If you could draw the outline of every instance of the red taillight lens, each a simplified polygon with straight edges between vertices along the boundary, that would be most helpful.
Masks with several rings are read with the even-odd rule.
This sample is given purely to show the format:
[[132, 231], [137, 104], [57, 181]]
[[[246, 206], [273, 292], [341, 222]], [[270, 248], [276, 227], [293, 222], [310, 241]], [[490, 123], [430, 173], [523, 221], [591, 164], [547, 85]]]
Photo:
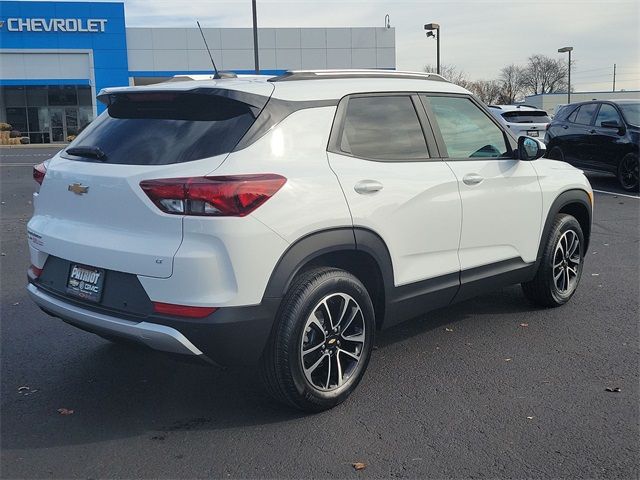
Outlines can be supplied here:
[[38, 278], [42, 273], [43, 269], [33, 266], [35, 265], [30, 265], [29, 270], [29, 274], [34, 278]]
[[275, 174], [257, 174], [251, 175], [208, 177], [176, 178], [141, 181], [140, 186], [159, 209], [169, 214], [211, 216], [232, 216], [243, 217], [255, 210], [275, 194], [286, 182], [286, 178]]
[[47, 169], [44, 163], [39, 163], [33, 167], [33, 179], [40, 185], [42, 185], [42, 183], [46, 174]]
[[194, 318], [203, 318], [215, 312], [218, 309], [214, 307], [200, 307], [172, 304], [157, 302], [153, 302], [154, 312], [161, 314], [175, 316]]

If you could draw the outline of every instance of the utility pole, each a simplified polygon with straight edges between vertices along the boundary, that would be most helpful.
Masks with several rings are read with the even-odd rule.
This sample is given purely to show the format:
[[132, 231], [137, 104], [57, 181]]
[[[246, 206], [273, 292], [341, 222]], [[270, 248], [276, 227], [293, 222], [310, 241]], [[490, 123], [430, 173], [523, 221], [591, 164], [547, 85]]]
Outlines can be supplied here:
[[615, 92], [616, 74], [616, 65], [614, 62], [613, 73], [613, 90], [611, 91]]
[[571, 102], [571, 53], [573, 49], [573, 47], [569, 46], [567, 47], [563, 47], [559, 49], [558, 48], [558, 53], [568, 53], [568, 78], [567, 99], [567, 103], [570, 104]]
[[258, 41], [257, 18], [256, 0], [252, 0], [253, 27], [253, 33], [254, 53], [255, 73], [259, 75], [259, 64]]
[[427, 32], [427, 37], [435, 37], [437, 44], [437, 74], [441, 75], [440, 56], [440, 25], [436, 23], [424, 24], [424, 28]]

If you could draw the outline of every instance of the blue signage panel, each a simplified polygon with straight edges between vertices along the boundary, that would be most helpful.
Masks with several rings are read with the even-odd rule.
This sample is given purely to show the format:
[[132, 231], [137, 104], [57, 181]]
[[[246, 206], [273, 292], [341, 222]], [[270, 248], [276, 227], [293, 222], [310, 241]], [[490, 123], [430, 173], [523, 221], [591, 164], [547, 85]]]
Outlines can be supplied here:
[[[128, 69], [124, 7], [124, 3], [10, 1], [0, 1], [0, 48], [25, 50], [34, 49], [40, 50], [45, 49], [59, 50], [72, 49], [92, 50], [94, 63], [95, 87], [97, 93], [104, 87], [128, 85]], [[35, 84], [49, 79], [24, 79], [24, 84]], [[51, 85], [61, 81], [52, 79]], [[10, 80], [14, 85], [20, 80]], [[98, 104], [99, 112], [104, 108]], [[85, 83], [91, 79], [84, 79]]]

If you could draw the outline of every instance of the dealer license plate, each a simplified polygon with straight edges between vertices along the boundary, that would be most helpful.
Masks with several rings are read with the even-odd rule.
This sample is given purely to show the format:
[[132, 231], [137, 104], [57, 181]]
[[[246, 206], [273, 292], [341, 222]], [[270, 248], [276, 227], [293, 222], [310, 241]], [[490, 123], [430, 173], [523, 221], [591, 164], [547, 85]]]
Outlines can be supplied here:
[[93, 267], [80, 264], [72, 264], [70, 270], [66, 289], [68, 294], [87, 300], [95, 302], [99, 302], [102, 295], [105, 273], [103, 269]]

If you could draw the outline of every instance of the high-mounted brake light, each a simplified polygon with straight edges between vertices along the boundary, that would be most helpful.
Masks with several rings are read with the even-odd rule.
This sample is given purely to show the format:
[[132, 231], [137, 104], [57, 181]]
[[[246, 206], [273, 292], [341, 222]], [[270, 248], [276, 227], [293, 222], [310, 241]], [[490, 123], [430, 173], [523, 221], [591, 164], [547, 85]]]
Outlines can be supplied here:
[[42, 185], [42, 183], [46, 174], [47, 170], [45, 163], [39, 163], [33, 167], [33, 179], [40, 185]]
[[203, 318], [215, 312], [218, 309], [214, 307], [204, 307], [188, 306], [158, 302], [153, 302], [154, 312], [161, 314], [175, 316], [194, 318]]
[[211, 216], [229, 216], [242, 217], [247, 215], [259, 207], [275, 194], [286, 182], [286, 178], [275, 174], [253, 174], [247, 175], [208, 177], [176, 178], [141, 181], [140, 186], [157, 207], [166, 213], [180, 215]]

